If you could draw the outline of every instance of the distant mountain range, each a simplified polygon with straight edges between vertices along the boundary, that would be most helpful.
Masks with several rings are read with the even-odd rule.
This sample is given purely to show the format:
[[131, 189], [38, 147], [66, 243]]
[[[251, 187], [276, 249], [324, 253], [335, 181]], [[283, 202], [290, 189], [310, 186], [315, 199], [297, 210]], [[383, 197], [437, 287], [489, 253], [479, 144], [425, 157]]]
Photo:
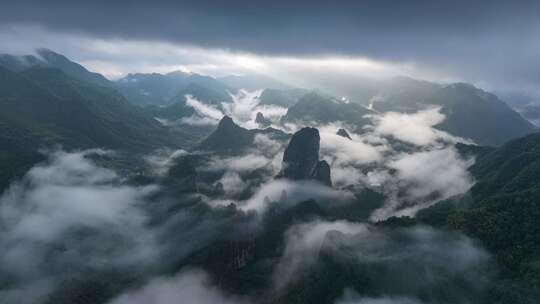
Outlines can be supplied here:
[[[92, 72], [62, 55], [46, 49], [38, 49], [35, 55], [18, 56], [5, 54], [0, 56], [0, 96], [2, 139], [10, 149], [18, 149], [19, 153], [6, 153], [10, 155], [25, 155], [23, 147], [36, 147], [55, 144], [76, 148], [96, 146], [115, 149], [146, 150], [163, 146], [194, 146], [207, 132], [192, 132], [193, 128], [177, 128], [173, 131], [157, 122], [154, 118], [174, 120], [193, 115], [195, 109], [185, 104], [185, 96], [190, 95], [206, 104], [220, 107], [222, 103], [232, 102], [231, 94], [249, 81], [243, 76], [216, 79], [212, 77], [192, 73], [176, 72], [165, 74], [130, 74], [118, 81], [109, 81], [100, 74]], [[328, 123], [340, 121], [350, 125], [358, 132], [370, 122], [366, 115], [390, 111], [413, 112], [433, 105], [440, 106], [447, 120], [435, 127], [460, 137], [469, 138], [482, 145], [498, 146], [509, 140], [536, 131], [535, 127], [494, 95], [467, 84], [442, 85], [406, 78], [397, 78], [377, 84], [359, 85], [359, 95], [364, 99], [342, 100], [323, 93], [291, 88], [267, 78], [255, 79], [251, 84], [261, 85], [265, 83], [274, 87], [264, 89], [258, 100], [261, 105], [274, 105], [288, 108], [287, 114], [281, 118], [281, 123]]]
[[471, 85], [461, 83], [445, 86], [409, 79], [405, 79], [407, 83], [402, 86], [392, 82], [393, 91], [389, 89], [385, 95], [379, 94], [371, 98], [369, 103], [363, 106], [359, 103], [347, 102], [315, 93], [311, 93], [301, 97], [297, 103], [290, 107], [286, 115], [282, 118], [282, 122], [310, 122], [327, 123], [341, 121], [349, 124], [360, 130], [369, 122], [365, 115], [391, 111], [410, 113], [436, 106], [441, 107], [441, 111], [446, 117], [445, 121], [434, 127], [466, 139], [471, 139], [476, 143], [481, 145], [498, 146], [511, 139], [519, 137], [537, 131], [536, 127], [500, 100], [494, 95], [479, 89]]
[[125, 77], [118, 80], [113, 85], [128, 98], [132, 102], [141, 105], [166, 105], [181, 102], [185, 100], [184, 95], [191, 95], [195, 98], [213, 104], [218, 104], [221, 102], [231, 102], [230, 93], [234, 93], [236, 89], [228, 86], [212, 77], [191, 73], [186, 73], [177, 71], [172, 73], [162, 74], [155, 73], [149, 74], [144, 74], [140, 73], [134, 74], [129, 74]]
[[[476, 303], [527, 303], [540, 297], [540, 134], [534, 126], [494, 95], [466, 83], [444, 85], [404, 78], [359, 83], [354, 96], [340, 99], [325, 92], [294, 88], [273, 79], [236, 76], [218, 78], [185, 72], [132, 74], [113, 82], [52, 51], [42, 49], [28, 56], [0, 55], [0, 191], [45, 158], [39, 151], [60, 147], [69, 151], [96, 148], [112, 149], [123, 156], [109, 159], [106, 168], [117, 166], [123, 170], [113, 184], [91, 181], [99, 191], [119, 186], [124, 190], [150, 185], [160, 188], [143, 199], [132, 198], [143, 205], [135, 217], [151, 230], [151, 237], [164, 244], [154, 266], [127, 271], [123, 269], [68, 269], [59, 275], [59, 288], [46, 298], [52, 303], [109, 303], [116, 295], [142, 286], [154, 276], [170, 276], [189, 267], [203, 268], [222, 289], [242, 296], [262, 298], [262, 303], [346, 303], [349, 287], [366, 297], [375, 296], [375, 302]], [[384, 160], [348, 160], [350, 155], [378, 149], [358, 139], [373, 117], [390, 112], [411, 113], [437, 106], [447, 119], [435, 127], [460, 137], [472, 139], [479, 145], [445, 143], [442, 147], [400, 145], [399, 139], [385, 137]], [[368, 222], [373, 211], [405, 196], [408, 188], [426, 182], [416, 177], [400, 180], [397, 161], [407, 159], [407, 171], [429, 171], [429, 177], [447, 170], [423, 168], [424, 157], [410, 162], [411, 157], [435, 151], [449, 151], [452, 159], [426, 158], [431, 162], [451, 162], [461, 154], [459, 179], [475, 179], [458, 195], [436, 202], [438, 186], [428, 192], [430, 207], [420, 210], [415, 218], [395, 216], [381, 222]], [[108, 250], [126, 245], [113, 238], [103, 246], [92, 227], [79, 226], [70, 217], [68, 238], [58, 237], [57, 244], [39, 239], [29, 248], [45, 247], [43, 257], [59, 256], [52, 272], [65, 265], [62, 257], [76, 258], [70, 247], [84, 240], [76, 249], [97, 248], [109, 260]], [[235, 120], [234, 111], [224, 112], [223, 103], [239, 103], [233, 94], [242, 88], [257, 89], [264, 86], [256, 101], [259, 111], [252, 124]], [[313, 260], [287, 287], [276, 292], [274, 270], [288, 266], [287, 254], [293, 254], [292, 264]], [[186, 94], [215, 109], [212, 123], [203, 127], [182, 124], [182, 119], [199, 113], [187, 101]], [[486, 274], [476, 268], [485, 259], [501, 267], [481, 278], [488, 292], [472, 283], [469, 274]], [[309, 239], [314, 255], [306, 255], [295, 242], [303, 227], [318, 235]], [[0, 270], [0, 281], [19, 291], [11, 273]], [[279, 120], [263, 111], [288, 109]], [[331, 133], [314, 128], [341, 121]], [[330, 223], [329, 229], [309, 229], [308, 224]], [[82, 258], [101, 265], [100, 259], [85, 253]], [[250, 206], [252, 199], [266, 211], [260, 213]], [[432, 251], [432, 240], [441, 239], [439, 251]], [[17, 245], [19, 234], [1, 244]], [[458, 265], [464, 272], [453, 268], [463, 260], [474, 260], [471, 264]], [[470, 256], [479, 241], [487, 250], [478, 247], [479, 254]], [[103, 226], [105, 235], [118, 223]], [[341, 145], [347, 148], [334, 153], [331, 148]], [[333, 137], [332, 142], [321, 142], [322, 136]], [[145, 165], [139, 171], [138, 162], [125, 160], [130, 157]], [[51, 184], [59, 191], [70, 186]], [[412, 205], [419, 199], [413, 196], [406, 201]], [[429, 281], [425, 286], [411, 277]], [[80, 193], [80, 185], [75, 184], [73, 192]], [[294, 136], [282, 130], [297, 130]], [[139, 238], [139, 231], [127, 233]], [[186, 243], [197, 244], [186, 250]], [[537, 115], [532, 108], [529, 119]], [[345, 160], [338, 163], [337, 153]]]
[[[373, 109], [379, 111], [388, 111], [411, 112], [433, 105], [441, 107], [441, 112], [446, 115], [446, 120], [436, 127], [458, 136], [474, 140], [477, 144], [498, 146], [511, 139], [519, 137], [535, 131], [536, 128], [494, 95], [477, 88], [469, 84], [459, 83], [443, 86], [431, 83], [405, 78], [392, 81], [389, 86], [394, 89], [380, 95], [373, 103]], [[406, 84], [400, 85], [395, 83], [401, 81]]]

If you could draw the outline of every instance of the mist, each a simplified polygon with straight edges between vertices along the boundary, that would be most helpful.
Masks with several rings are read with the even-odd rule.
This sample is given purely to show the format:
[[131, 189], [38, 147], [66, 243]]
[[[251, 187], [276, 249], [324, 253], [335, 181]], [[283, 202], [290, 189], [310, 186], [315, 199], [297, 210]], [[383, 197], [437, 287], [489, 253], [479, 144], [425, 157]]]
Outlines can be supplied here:
[[359, 275], [369, 287], [368, 295], [361, 296], [356, 292], [346, 291], [341, 299], [337, 303], [473, 303], [480, 295], [489, 282], [493, 270], [489, 254], [472, 240], [460, 234], [439, 231], [426, 227], [406, 228], [390, 230], [380, 227], [342, 221], [329, 222], [315, 221], [291, 227], [286, 236], [286, 248], [274, 275], [275, 288], [281, 289], [324, 266], [331, 261], [338, 264], [342, 263], [343, 271], [350, 267], [359, 271]]

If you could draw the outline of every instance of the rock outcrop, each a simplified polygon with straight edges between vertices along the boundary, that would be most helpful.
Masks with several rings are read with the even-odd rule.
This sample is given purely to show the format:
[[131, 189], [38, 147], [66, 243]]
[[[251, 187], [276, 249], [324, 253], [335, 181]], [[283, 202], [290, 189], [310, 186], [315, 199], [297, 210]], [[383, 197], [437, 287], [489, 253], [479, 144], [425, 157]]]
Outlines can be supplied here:
[[346, 130], [342, 128], [340, 128], [337, 132], [336, 134], [342, 137], [346, 138], [350, 140], [352, 140], [350, 136]]
[[234, 123], [232, 119], [228, 116], [224, 116], [219, 123], [215, 131], [206, 138], [198, 147], [199, 150], [211, 151], [220, 153], [224, 153], [239, 152], [236, 151], [250, 145], [253, 139], [253, 135], [250, 131], [243, 128]]
[[259, 127], [264, 128], [270, 127], [272, 123], [269, 119], [265, 118], [263, 114], [261, 112], [257, 112], [255, 121]]
[[242, 153], [248, 148], [252, 147], [255, 136], [259, 134], [267, 136], [277, 141], [285, 142], [290, 136], [290, 135], [279, 130], [271, 128], [259, 129], [254, 129], [248, 130], [238, 125], [228, 116], [224, 116], [219, 123], [216, 129], [204, 140], [196, 148], [196, 150], [217, 153], [221, 155], [232, 155]]
[[289, 143], [284, 153], [282, 169], [278, 177], [287, 178], [293, 180], [316, 180], [326, 185], [331, 186], [330, 167], [325, 160], [319, 161], [320, 138], [319, 131], [314, 128], [304, 128], [294, 134]]

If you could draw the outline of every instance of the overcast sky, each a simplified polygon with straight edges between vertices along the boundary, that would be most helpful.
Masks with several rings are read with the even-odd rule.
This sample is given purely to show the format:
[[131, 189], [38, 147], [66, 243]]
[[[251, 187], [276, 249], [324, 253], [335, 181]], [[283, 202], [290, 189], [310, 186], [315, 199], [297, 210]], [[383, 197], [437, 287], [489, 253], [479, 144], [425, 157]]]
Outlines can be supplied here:
[[540, 1], [312, 1], [205, 1], [146, 1], [142, 0], [124, 1], [25, 0], [9, 1], [0, 2], [0, 51], [13, 53], [27, 52], [36, 47], [45, 47], [64, 54], [112, 78], [134, 71], [155, 71], [162, 72], [178, 69], [185, 69], [208, 74], [245, 73], [252, 71], [280, 76], [290, 74], [296, 80], [313, 72], [376, 76], [408, 75], [419, 78], [443, 81], [464, 80], [491, 89], [512, 89], [537, 92], [540, 74]]

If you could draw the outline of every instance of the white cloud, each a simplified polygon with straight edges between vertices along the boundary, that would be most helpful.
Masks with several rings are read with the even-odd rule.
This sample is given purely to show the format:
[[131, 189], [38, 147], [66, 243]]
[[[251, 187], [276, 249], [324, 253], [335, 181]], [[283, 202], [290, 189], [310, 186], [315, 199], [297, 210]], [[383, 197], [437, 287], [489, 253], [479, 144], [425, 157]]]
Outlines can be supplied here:
[[184, 117], [179, 120], [179, 123], [195, 126], [203, 127], [206, 126], [213, 126], [217, 125], [219, 121], [209, 117], [201, 117], [197, 115], [193, 115], [188, 117]]
[[186, 105], [190, 106], [191, 107], [195, 110], [199, 117], [203, 118], [207, 118], [213, 120], [217, 122], [223, 117], [223, 113], [218, 109], [210, 105], [205, 104], [192, 97], [191, 95], [186, 95]]
[[253, 171], [257, 169], [262, 168], [270, 164], [271, 160], [262, 155], [250, 154], [240, 156], [223, 158], [216, 157], [212, 159], [204, 169], [212, 171], [224, 170], [228, 170], [236, 172], [242, 172]]
[[266, 207], [265, 202], [272, 202], [279, 201], [284, 204], [294, 204], [311, 199], [316, 199], [320, 201], [329, 200], [338, 201], [351, 199], [350, 193], [347, 193], [338, 191], [315, 182], [307, 181], [293, 181], [282, 179], [272, 180], [262, 185], [249, 200], [238, 203], [240, 208], [244, 210], [255, 210], [262, 213]]
[[280, 289], [288, 285], [296, 279], [311, 266], [317, 262], [318, 255], [325, 237], [329, 231], [338, 231], [347, 234], [359, 234], [368, 228], [363, 224], [355, 224], [350, 222], [344, 221], [327, 222], [323, 221], [316, 221], [308, 223], [297, 225], [288, 230], [286, 236], [286, 247], [278, 265], [274, 271], [273, 278], [275, 288]]
[[413, 183], [409, 191], [410, 195], [414, 197], [419, 197], [426, 196], [434, 192], [438, 192], [445, 198], [454, 195], [462, 193], [468, 190], [472, 184], [472, 178], [467, 169], [472, 163], [461, 158], [453, 148], [445, 148], [447, 149], [422, 152], [411, 154], [405, 154], [394, 161], [390, 162], [389, 166], [397, 170], [399, 179]]
[[389, 112], [382, 114], [372, 116], [375, 122], [374, 132], [384, 136], [391, 136], [399, 140], [419, 146], [424, 146], [433, 144], [438, 140], [442, 140], [454, 142], [459, 139], [445, 132], [432, 128], [445, 120], [445, 115], [440, 112], [441, 107], [435, 107], [410, 114], [394, 112]]
[[[371, 217], [376, 220], [381, 220], [393, 215], [403, 215], [412, 216], [419, 210], [429, 206], [438, 201], [468, 191], [474, 182], [472, 177], [467, 170], [470, 165], [472, 165], [473, 159], [466, 160], [460, 157], [457, 151], [452, 146], [444, 149], [418, 152], [410, 154], [405, 153], [399, 155], [394, 159], [388, 162], [387, 166], [396, 170], [396, 176], [391, 176], [386, 173], [381, 181], [389, 187], [393, 187], [396, 193], [399, 186], [405, 191], [406, 197], [398, 199], [395, 192], [391, 197], [385, 206], [375, 212]], [[403, 199], [415, 202], [413, 206], [402, 206]], [[436, 197], [431, 197], [434, 193]]]
[[268, 156], [272, 156], [276, 155], [284, 150], [283, 144], [280, 142], [264, 134], [257, 134], [254, 138], [253, 144], [255, 145], [255, 149], [254, 149], [257, 153], [261, 153]]
[[[325, 261], [332, 261], [331, 268], [341, 265], [352, 272], [357, 270], [359, 278], [377, 287], [378, 294], [383, 294], [380, 298], [364, 298], [349, 291], [338, 303], [419, 303], [414, 300], [420, 295], [427, 296], [427, 303], [441, 303], [445, 295], [436, 293], [426, 294], [426, 290], [435, 290], [443, 288], [452, 295], [455, 303], [472, 303], [489, 280], [490, 258], [487, 252], [476, 245], [474, 241], [460, 234], [441, 231], [426, 227], [386, 229], [366, 224], [341, 221], [328, 222], [319, 220], [293, 226], [286, 232], [286, 245], [284, 253], [273, 275], [275, 288], [280, 289], [301, 278], [310, 272], [325, 266]], [[324, 259], [319, 258], [324, 255]]]
[[243, 301], [226, 295], [216, 287], [212, 286], [209, 277], [203, 272], [199, 270], [191, 270], [189, 271], [184, 271], [173, 277], [153, 279], [140, 289], [125, 293], [108, 303], [111, 304], [145, 304], [149, 303], [158, 304], [179, 304], [183, 303], [190, 304], [233, 304], [246, 303]]
[[[244, 123], [253, 121], [256, 113], [255, 110], [259, 102], [259, 97], [262, 91], [248, 92], [244, 90], [240, 90], [237, 94], [231, 94], [232, 99], [232, 103], [222, 103], [225, 114], [231, 117], [236, 121], [240, 123]], [[251, 128], [255, 128], [254, 123]]]
[[238, 194], [242, 192], [248, 185], [248, 183], [243, 181], [239, 174], [235, 172], [226, 172], [221, 178], [219, 181], [223, 187], [223, 189], [228, 196], [233, 196]]
[[233, 102], [221, 102], [221, 109], [201, 102], [189, 95], [186, 95], [186, 104], [194, 109], [197, 113], [189, 117], [181, 118], [182, 123], [199, 126], [210, 125], [216, 125], [222, 117], [226, 115], [232, 118], [235, 123], [247, 129], [255, 129], [259, 127], [255, 121], [257, 112], [261, 112], [265, 117], [276, 123], [278, 122], [280, 117], [286, 113], [287, 109], [282, 107], [271, 105], [259, 105], [260, 102], [259, 97], [262, 91], [249, 92], [244, 90], [240, 90], [235, 94], [230, 94]]
[[152, 154], [145, 157], [145, 159], [150, 166], [154, 174], [161, 175], [165, 175], [174, 164], [175, 160], [180, 157], [188, 154], [188, 152], [182, 149], [171, 151], [167, 149], [159, 150]]
[[335, 125], [328, 125], [319, 127], [319, 131], [321, 139], [320, 146], [320, 153], [323, 157], [326, 156], [330, 159], [330, 164], [339, 166], [350, 165], [359, 165], [382, 160], [382, 152], [387, 149], [385, 146], [374, 146], [368, 143], [365, 143], [361, 137], [351, 132], [348, 132], [352, 139], [351, 140], [338, 135], [336, 133], [339, 128]]
[[2, 224], [2, 234], [0, 234], [0, 275], [14, 278], [13, 284], [7, 289], [0, 291], [0, 296], [9, 299], [15, 297], [24, 289], [26, 299], [33, 299], [37, 302], [56, 287], [57, 281], [67, 274], [74, 274], [82, 269], [89, 271], [109, 268], [112, 264], [119, 269], [143, 267], [155, 259], [158, 252], [153, 233], [145, 228], [147, 220], [146, 214], [138, 207], [156, 190], [156, 186], [137, 187], [122, 185], [122, 178], [109, 169], [98, 167], [86, 157], [91, 154], [105, 152], [98, 150], [90, 150], [79, 152], [69, 153], [58, 151], [51, 154], [47, 163], [36, 166], [29, 171], [20, 182], [13, 184], [0, 198], [0, 220]]
[[331, 177], [333, 185], [337, 187], [342, 187], [350, 185], [357, 185], [361, 183], [364, 179], [364, 175], [362, 173], [360, 169], [350, 166], [332, 166], [331, 171]]
[[277, 123], [280, 117], [286, 114], [287, 110], [286, 108], [273, 105], [260, 105], [260, 96], [263, 90], [259, 90], [251, 92], [244, 90], [240, 90], [235, 94], [231, 94], [232, 99], [232, 103], [221, 103], [225, 114], [233, 118], [234, 121], [241, 126], [248, 129], [255, 129], [259, 127], [255, 121], [257, 112], [261, 112], [265, 117], [275, 123]]
[[381, 297], [377, 298], [369, 297], [363, 297], [359, 296], [353, 292], [349, 292], [341, 299], [335, 302], [335, 304], [422, 304], [423, 302], [419, 300], [413, 298], [403, 297]]

